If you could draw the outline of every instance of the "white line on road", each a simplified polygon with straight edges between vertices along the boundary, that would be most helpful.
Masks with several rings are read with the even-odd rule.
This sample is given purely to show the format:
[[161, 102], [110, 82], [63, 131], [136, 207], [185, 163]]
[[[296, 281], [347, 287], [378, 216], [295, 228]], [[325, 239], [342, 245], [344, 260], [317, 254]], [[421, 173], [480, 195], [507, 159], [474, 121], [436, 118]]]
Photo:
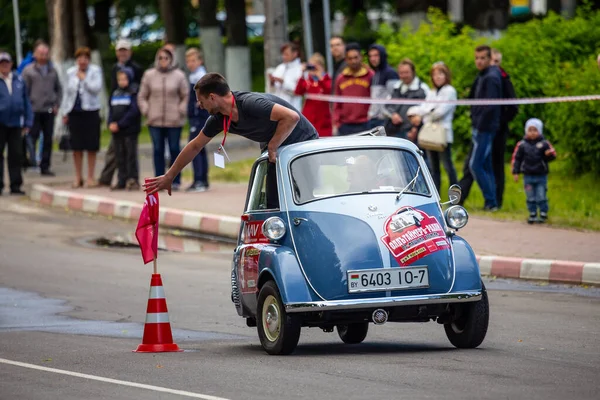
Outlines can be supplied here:
[[103, 382], [149, 390], [157, 392], [162, 392], [182, 396], [207, 400], [229, 400], [224, 398], [196, 393], [162, 387], [131, 382], [80, 373], [64, 370], [40, 366], [33, 364], [24, 363], [0, 358], [0, 363], [26, 368], [76, 377]]

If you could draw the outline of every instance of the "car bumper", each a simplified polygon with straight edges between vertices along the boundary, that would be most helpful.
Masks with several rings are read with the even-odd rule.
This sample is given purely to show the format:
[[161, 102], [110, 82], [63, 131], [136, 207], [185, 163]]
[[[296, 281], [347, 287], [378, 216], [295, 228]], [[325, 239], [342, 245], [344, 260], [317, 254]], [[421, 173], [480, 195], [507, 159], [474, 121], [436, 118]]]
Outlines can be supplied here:
[[482, 296], [482, 290], [473, 290], [471, 291], [431, 295], [411, 296], [393, 297], [370, 299], [345, 300], [290, 303], [284, 305], [287, 313], [331, 311], [378, 308], [411, 305], [421, 305], [451, 303], [470, 302], [479, 301]]

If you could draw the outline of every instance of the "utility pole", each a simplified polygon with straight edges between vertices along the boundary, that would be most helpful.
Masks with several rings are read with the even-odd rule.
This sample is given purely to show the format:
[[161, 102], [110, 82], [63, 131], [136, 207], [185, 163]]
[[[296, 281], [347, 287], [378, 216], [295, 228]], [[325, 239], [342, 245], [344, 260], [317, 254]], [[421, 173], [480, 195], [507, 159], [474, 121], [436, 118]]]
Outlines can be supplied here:
[[325, 35], [325, 45], [326, 53], [327, 69], [329, 76], [333, 77], [333, 60], [329, 44], [329, 41], [331, 37], [331, 22], [330, 17], [331, 17], [329, 0], [323, 0], [323, 15]]
[[313, 53], [313, 41], [311, 21], [310, 4], [310, 0], [302, 0], [301, 4], [302, 16], [304, 39], [304, 46], [306, 59], [310, 58]]
[[17, 65], [19, 65], [23, 59], [22, 52], [21, 32], [20, 25], [19, 7], [18, 0], [12, 0], [13, 8], [14, 23], [15, 33], [15, 45], [16, 49]]

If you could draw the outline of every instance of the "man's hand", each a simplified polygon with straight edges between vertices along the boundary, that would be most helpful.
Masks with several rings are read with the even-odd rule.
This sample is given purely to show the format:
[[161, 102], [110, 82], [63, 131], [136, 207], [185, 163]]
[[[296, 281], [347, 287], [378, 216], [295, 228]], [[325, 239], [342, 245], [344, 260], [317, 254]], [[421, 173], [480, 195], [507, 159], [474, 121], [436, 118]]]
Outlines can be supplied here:
[[402, 123], [403, 121], [402, 117], [397, 113], [394, 113], [391, 118], [391, 120], [394, 125], [398, 125]]
[[277, 149], [272, 149], [270, 145], [268, 147], [268, 152], [269, 162], [274, 163], [276, 162], [277, 153]]
[[58, 106], [54, 106], [52, 109], [52, 113], [55, 114], [59, 113], [58, 112], [58, 108], [59, 110]]
[[414, 127], [408, 132], [407, 137], [409, 141], [415, 142], [417, 137], [417, 128]]
[[514, 174], [513, 176], [514, 182], [518, 182], [519, 178], [519, 175], [518, 174]]
[[22, 136], [26, 136], [27, 134], [30, 130], [28, 127], [24, 127], [21, 132]]
[[64, 115], [62, 118], [62, 121], [64, 125], [67, 125], [69, 120], [68, 115]]
[[162, 190], [167, 190], [169, 196], [171, 196], [171, 192], [172, 182], [174, 180], [167, 175], [163, 175], [153, 178], [147, 178], [142, 186], [145, 191], [147, 195], [155, 193]]
[[117, 123], [115, 122], [113, 122], [109, 124], [109, 130], [113, 133], [115, 133], [119, 131], [119, 127]]

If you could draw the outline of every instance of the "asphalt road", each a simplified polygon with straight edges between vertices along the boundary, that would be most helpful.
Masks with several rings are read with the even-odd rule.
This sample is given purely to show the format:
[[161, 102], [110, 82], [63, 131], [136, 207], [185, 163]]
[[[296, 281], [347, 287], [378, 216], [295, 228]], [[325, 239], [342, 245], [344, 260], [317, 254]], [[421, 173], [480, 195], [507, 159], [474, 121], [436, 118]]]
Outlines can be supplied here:
[[600, 290], [538, 285], [509, 281], [488, 282], [491, 314], [489, 334], [480, 348], [473, 350], [454, 350], [439, 324], [388, 324], [371, 328], [367, 340], [362, 345], [344, 346], [335, 333], [325, 333], [315, 328], [303, 330], [297, 352], [287, 357], [270, 357], [262, 351], [254, 328], [247, 328], [230, 301], [230, 253], [161, 253], [159, 259], [175, 340], [185, 351], [181, 353], [140, 354], [131, 352], [141, 341], [152, 264], [143, 265], [137, 249], [98, 248], [87, 244], [90, 239], [133, 230], [132, 224], [48, 209], [0, 196], [0, 399], [177, 399], [181, 398], [230, 399], [374, 399], [378, 398], [449, 399], [597, 399], [600, 388]]

